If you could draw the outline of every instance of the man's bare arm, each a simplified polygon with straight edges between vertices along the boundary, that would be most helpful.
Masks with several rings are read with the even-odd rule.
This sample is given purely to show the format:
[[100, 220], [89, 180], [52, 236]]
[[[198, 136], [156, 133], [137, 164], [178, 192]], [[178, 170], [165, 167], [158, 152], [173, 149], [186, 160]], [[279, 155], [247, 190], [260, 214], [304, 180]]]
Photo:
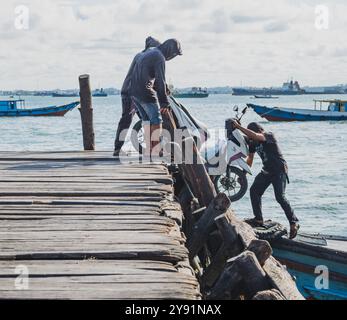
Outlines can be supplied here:
[[254, 153], [250, 153], [247, 158], [246, 161], [249, 166], [252, 167], [254, 159], [254, 155], [255, 155]]
[[265, 142], [266, 140], [265, 135], [261, 133], [257, 133], [253, 131], [243, 127], [236, 121], [234, 121], [234, 126], [246, 135], [247, 135], [247, 137], [254, 141], [261, 142]]

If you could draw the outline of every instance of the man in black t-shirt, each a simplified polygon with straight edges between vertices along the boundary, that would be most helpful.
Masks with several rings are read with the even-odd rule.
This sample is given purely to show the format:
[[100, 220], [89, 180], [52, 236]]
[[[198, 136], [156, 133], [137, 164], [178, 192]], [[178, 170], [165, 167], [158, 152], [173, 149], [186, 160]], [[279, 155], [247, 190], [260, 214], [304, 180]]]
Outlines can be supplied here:
[[272, 184], [274, 189], [276, 199], [283, 209], [290, 224], [290, 237], [291, 239], [295, 238], [300, 227], [298, 221], [290, 204], [285, 195], [286, 184], [289, 182], [288, 175], [288, 167], [279, 147], [276, 139], [273, 133], [267, 132], [257, 123], [250, 123], [247, 128], [243, 128], [238, 122], [234, 121], [234, 126], [241, 131], [248, 137], [249, 149], [249, 155], [247, 161], [248, 165], [252, 166], [254, 158], [254, 154], [257, 152], [263, 163], [262, 171], [259, 173], [250, 189], [250, 194], [253, 211], [255, 218], [247, 220], [251, 224], [257, 226], [263, 225], [264, 222], [262, 212], [262, 196], [268, 187]]

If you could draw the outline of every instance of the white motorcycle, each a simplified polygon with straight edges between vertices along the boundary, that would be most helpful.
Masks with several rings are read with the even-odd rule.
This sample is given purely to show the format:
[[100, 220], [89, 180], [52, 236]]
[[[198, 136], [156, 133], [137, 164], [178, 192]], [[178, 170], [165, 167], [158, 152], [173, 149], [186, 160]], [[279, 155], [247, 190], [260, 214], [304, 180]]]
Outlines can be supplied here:
[[[226, 120], [226, 138], [219, 140], [213, 147], [207, 147], [205, 142], [211, 137], [206, 126], [191, 115], [185, 107], [172, 97], [170, 97], [170, 105], [179, 127], [187, 129], [198, 145], [203, 147], [200, 150], [202, 156], [206, 163], [206, 167], [214, 183], [217, 192], [221, 192], [226, 194], [232, 202], [237, 201], [243, 197], [247, 191], [248, 187], [247, 174], [252, 174], [250, 168], [247, 164], [245, 159], [249, 153], [248, 146], [245, 138], [238, 130], [233, 127], [231, 118]], [[146, 146], [143, 137], [142, 121], [140, 119], [134, 126], [132, 132], [131, 141], [135, 149], [141, 154]], [[240, 114], [237, 106], [233, 109], [237, 114], [235, 120], [240, 121], [247, 110], [247, 106]]]
[[247, 107], [243, 109], [241, 113], [239, 112], [239, 108], [235, 105], [234, 110], [237, 114], [235, 119], [227, 119], [225, 123], [226, 135], [225, 139], [220, 139], [217, 145], [208, 149], [204, 156], [207, 163], [207, 167], [215, 186], [217, 192], [225, 193], [229, 198], [232, 203], [239, 200], [246, 194], [248, 187], [247, 174], [252, 175], [252, 171], [246, 161], [249, 154], [248, 144], [244, 135], [233, 126], [233, 120], [240, 122], [247, 110]]

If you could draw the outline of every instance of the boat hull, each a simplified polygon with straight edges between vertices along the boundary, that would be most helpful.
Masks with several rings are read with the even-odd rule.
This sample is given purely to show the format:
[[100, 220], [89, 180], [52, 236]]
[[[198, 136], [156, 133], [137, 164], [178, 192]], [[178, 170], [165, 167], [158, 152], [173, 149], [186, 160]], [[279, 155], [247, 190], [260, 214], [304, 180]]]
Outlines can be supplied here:
[[253, 104], [246, 104], [251, 108], [259, 115], [269, 121], [284, 121], [288, 122], [293, 121], [347, 121], [347, 112], [322, 111], [305, 109], [297, 109], [281, 108], [261, 106]]
[[77, 94], [66, 94], [54, 93], [53, 92], [52, 97], [62, 98], [66, 98], [69, 97], [67, 98], [79, 97], [79, 95]]
[[236, 96], [253, 96], [257, 95], [262, 96], [274, 95], [278, 96], [279, 95], [283, 96], [302, 95], [306, 93], [303, 91], [288, 91], [272, 89], [250, 89], [236, 88], [232, 88], [233, 92], [232, 94]]
[[279, 99], [279, 97], [269, 96], [267, 96], [255, 95], [254, 98], [259, 99]]
[[174, 94], [174, 98], [205, 98], [209, 97], [209, 94], [207, 93], [201, 93], [197, 94], [189, 93], [184, 93], [180, 94]]
[[26, 117], [47, 116], [63, 116], [68, 112], [72, 110], [79, 105], [79, 102], [74, 102], [69, 104], [61, 106], [56, 106], [39, 108], [27, 109], [21, 109], [5, 111], [0, 111], [0, 117]]
[[108, 94], [94, 94], [91, 96], [96, 97], [108, 97]]
[[[275, 258], [288, 267], [289, 272], [295, 277], [298, 288], [305, 298], [315, 300], [347, 300], [347, 253], [321, 246], [303, 243], [296, 241], [286, 239], [282, 239], [272, 243]], [[319, 279], [322, 269], [328, 270], [327, 287], [320, 286], [324, 283]]]

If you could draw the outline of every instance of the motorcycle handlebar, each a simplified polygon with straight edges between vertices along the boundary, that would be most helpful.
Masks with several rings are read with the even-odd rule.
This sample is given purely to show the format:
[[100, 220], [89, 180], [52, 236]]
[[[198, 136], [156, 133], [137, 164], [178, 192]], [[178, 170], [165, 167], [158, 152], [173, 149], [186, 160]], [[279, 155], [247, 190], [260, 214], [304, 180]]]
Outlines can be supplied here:
[[231, 132], [235, 130], [236, 129], [233, 123], [233, 121], [236, 121], [241, 124], [239, 119], [237, 118], [230, 118], [232, 119], [227, 119], [225, 123], [225, 126], [226, 130], [231, 131]]

